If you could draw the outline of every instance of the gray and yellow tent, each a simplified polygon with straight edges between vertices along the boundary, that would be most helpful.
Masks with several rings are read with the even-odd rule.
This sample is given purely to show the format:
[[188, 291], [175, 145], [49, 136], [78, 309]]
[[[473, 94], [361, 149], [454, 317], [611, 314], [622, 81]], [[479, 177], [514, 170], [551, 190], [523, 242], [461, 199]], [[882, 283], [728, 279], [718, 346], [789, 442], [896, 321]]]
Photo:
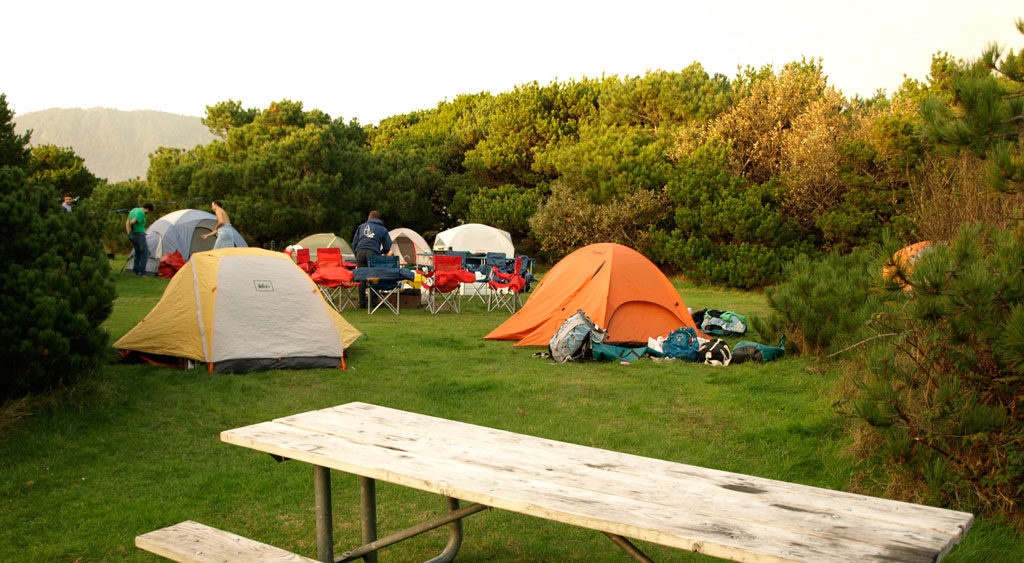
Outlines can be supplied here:
[[254, 248], [227, 248], [194, 254], [187, 264], [172, 278], [159, 302], [136, 326], [114, 344], [115, 348], [146, 354], [189, 359], [209, 364], [210, 371], [241, 372], [286, 368], [340, 367], [346, 349], [360, 336], [359, 332], [325, 302], [312, 280], [283, 253]]
[[310, 250], [310, 260], [317, 261], [317, 249], [322, 248], [340, 248], [344, 260], [354, 262], [355, 260], [355, 254], [348, 241], [332, 233], [319, 233], [310, 235], [295, 243], [295, 246], [299, 246]]

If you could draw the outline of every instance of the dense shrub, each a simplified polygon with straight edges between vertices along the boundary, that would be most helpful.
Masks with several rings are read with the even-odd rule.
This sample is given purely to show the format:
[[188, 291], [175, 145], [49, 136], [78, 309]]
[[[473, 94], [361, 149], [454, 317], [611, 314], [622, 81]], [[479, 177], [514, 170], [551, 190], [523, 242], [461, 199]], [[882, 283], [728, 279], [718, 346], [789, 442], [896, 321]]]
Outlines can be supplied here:
[[678, 176], [667, 187], [668, 199], [673, 211], [670, 228], [655, 234], [657, 258], [674, 265], [695, 281], [744, 288], [761, 287], [776, 282], [781, 274], [783, 265], [802, 252], [812, 252], [812, 243], [802, 236], [797, 226], [779, 212], [776, 190], [773, 184], [750, 185], [744, 177], [733, 174], [730, 167], [731, 149], [721, 142], [712, 141], [701, 145], [677, 162]]
[[517, 187], [513, 185], [505, 185], [495, 188], [482, 188], [470, 198], [468, 207], [467, 222], [487, 224], [508, 231], [518, 241], [523, 239], [529, 230], [529, 218], [537, 211], [538, 205], [537, 190]]
[[[0, 401], [64, 385], [89, 374], [97, 368], [103, 356], [108, 336], [99, 326], [110, 314], [115, 293], [107, 259], [100, 246], [98, 224], [85, 214], [64, 212], [54, 199], [52, 183], [41, 185], [29, 180], [19, 151], [5, 152], [0, 163], [0, 236], [6, 243], [0, 247], [0, 357], [5, 362], [0, 379]], [[4, 98], [0, 97], [0, 146], [11, 145], [8, 141], [15, 138]]]
[[871, 285], [880, 277], [882, 263], [875, 249], [862, 248], [846, 255], [832, 252], [814, 261], [805, 254], [799, 257], [786, 267], [783, 283], [766, 289], [766, 296], [771, 312], [765, 319], [757, 319], [753, 327], [760, 333], [766, 335], [786, 334], [789, 342], [805, 353], [821, 354], [839, 350], [865, 335], [867, 321], [882, 308], [881, 302]]
[[1024, 496], [1024, 246], [1021, 235], [990, 228], [964, 228], [950, 244], [938, 247], [918, 261], [909, 277], [912, 290], [891, 292], [886, 309], [873, 320], [878, 330], [895, 335], [863, 356], [863, 369], [855, 370], [857, 393], [849, 408], [865, 434], [863, 454], [885, 464], [895, 464], [895, 477], [890, 483], [891, 494], [977, 512], [1021, 516]]
[[651, 231], [669, 215], [664, 192], [641, 190], [601, 205], [592, 203], [584, 196], [578, 196], [564, 184], [556, 183], [553, 187], [553, 193], [530, 220], [532, 231], [538, 242], [541, 251], [548, 257], [559, 258], [580, 247], [597, 242], [615, 242], [635, 249], [645, 255], [650, 255], [653, 243]]
[[922, 240], [950, 240], [961, 226], [981, 222], [997, 227], [1011, 229], [1020, 225], [1020, 217], [1024, 216], [1024, 193], [1001, 193], [993, 191], [985, 179], [985, 165], [983, 160], [969, 151], [960, 151], [953, 155], [943, 156], [931, 153], [924, 161], [913, 181], [912, 192], [912, 206], [908, 212]]
[[0, 234], [7, 243], [0, 250], [0, 355], [4, 360], [4, 377], [0, 379], [0, 400], [7, 399], [68, 384], [97, 369], [109, 339], [99, 326], [110, 314], [115, 293], [107, 259], [98, 242], [99, 232], [95, 222], [84, 214], [64, 212], [40, 189], [28, 182], [23, 170], [11, 167], [0, 167]]

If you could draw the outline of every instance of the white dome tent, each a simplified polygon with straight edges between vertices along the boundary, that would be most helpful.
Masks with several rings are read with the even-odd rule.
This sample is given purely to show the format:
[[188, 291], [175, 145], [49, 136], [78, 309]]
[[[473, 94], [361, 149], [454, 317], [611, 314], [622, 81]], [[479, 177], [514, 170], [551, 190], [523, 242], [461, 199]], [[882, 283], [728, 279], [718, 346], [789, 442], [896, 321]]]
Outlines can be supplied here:
[[458, 226], [438, 233], [434, 240], [433, 251], [464, 251], [477, 254], [489, 252], [498, 252], [503, 253], [510, 258], [515, 255], [515, 251], [511, 236], [508, 232], [491, 226], [475, 223], [471, 223]]
[[419, 255], [430, 252], [431, 248], [427, 242], [420, 234], [413, 230], [408, 228], [401, 227], [388, 231], [392, 241], [392, 246], [389, 254], [399, 256], [400, 264], [404, 266], [413, 265], [422, 265], [430, 262], [426, 257]]

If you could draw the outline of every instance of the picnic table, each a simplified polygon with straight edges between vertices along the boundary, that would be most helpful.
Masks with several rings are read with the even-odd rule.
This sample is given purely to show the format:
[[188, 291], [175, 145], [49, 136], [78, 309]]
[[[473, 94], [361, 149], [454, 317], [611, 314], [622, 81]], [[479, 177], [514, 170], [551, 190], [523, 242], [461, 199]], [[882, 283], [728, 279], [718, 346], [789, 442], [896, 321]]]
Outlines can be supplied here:
[[[936, 561], [942, 558], [972, 526], [972, 514], [727, 472], [546, 439], [368, 404], [355, 402], [223, 431], [221, 441], [314, 465], [319, 561], [375, 560], [377, 550], [427, 530], [448, 524], [452, 536], [438, 561], [454, 558], [462, 541], [460, 518], [493, 507], [600, 531], [637, 560], [649, 560], [629, 538], [739, 561]], [[446, 496], [449, 513], [434, 520], [382, 539], [377, 539], [375, 485], [376, 479]], [[364, 545], [335, 558], [331, 530], [330, 473], [332, 469], [360, 476]], [[278, 548], [257, 543], [246, 550]], [[156, 531], [148, 541], [159, 542]], [[472, 503], [461, 507], [458, 499]]]

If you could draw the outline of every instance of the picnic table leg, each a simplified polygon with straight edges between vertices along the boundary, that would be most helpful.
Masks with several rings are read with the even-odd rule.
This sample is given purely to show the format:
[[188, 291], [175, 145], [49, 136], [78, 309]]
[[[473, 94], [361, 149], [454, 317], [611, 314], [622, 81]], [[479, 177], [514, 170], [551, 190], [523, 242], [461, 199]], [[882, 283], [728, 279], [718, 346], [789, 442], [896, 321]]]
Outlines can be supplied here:
[[654, 563], [651, 559], [627, 539], [621, 536], [607, 532], [602, 532], [617, 545], [625, 551], [637, 561], [648, 563]]
[[357, 548], [343, 553], [340, 557], [336, 558], [335, 563], [342, 563], [366, 557], [366, 555], [415, 536], [446, 525], [450, 526], [450, 539], [443, 552], [429, 561], [432, 563], [451, 562], [461, 546], [462, 538], [462, 529], [460, 521], [464, 517], [489, 509], [486, 505], [476, 503], [460, 508], [457, 499], [446, 497], [446, 502], [449, 509], [449, 513], [385, 537], [363, 545]]
[[[454, 559], [460, 549], [463, 537], [462, 518], [450, 522], [449, 527], [450, 534], [449, 540], [444, 549], [439, 555], [429, 560], [427, 563], [448, 563]], [[459, 500], [455, 498], [444, 496], [449, 513], [454, 512], [459, 510]]]
[[316, 520], [318, 560], [325, 563], [333, 563], [334, 558], [333, 551], [333, 526], [331, 494], [330, 468], [314, 465]]
[[[360, 477], [362, 540], [364, 545], [374, 542], [377, 538], [377, 520], [375, 486], [375, 480], [367, 477]], [[363, 558], [366, 563], [377, 563], [377, 554], [375, 550], [364, 555]]]

